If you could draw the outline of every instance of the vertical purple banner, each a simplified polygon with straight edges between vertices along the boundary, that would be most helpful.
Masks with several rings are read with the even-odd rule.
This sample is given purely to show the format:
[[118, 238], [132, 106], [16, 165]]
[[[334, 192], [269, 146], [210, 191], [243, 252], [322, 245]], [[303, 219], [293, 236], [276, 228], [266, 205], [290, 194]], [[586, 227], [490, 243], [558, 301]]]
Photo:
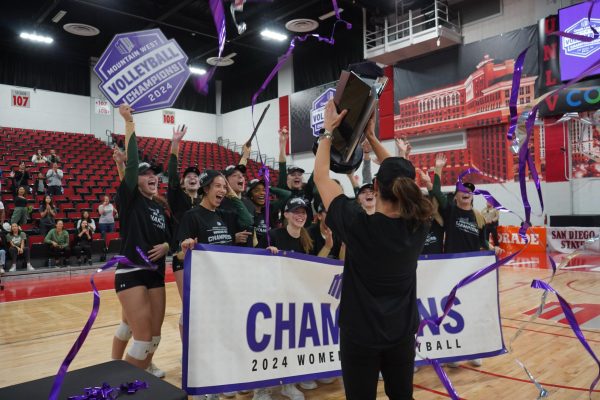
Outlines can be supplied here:
[[148, 111], [171, 107], [177, 98], [190, 73], [187, 63], [188, 58], [173, 38], [168, 41], [159, 28], [151, 30], [117, 34], [112, 40], [94, 68], [95, 72], [101, 80], [100, 89], [115, 108], [121, 104], [125, 103], [131, 106], [138, 112]]

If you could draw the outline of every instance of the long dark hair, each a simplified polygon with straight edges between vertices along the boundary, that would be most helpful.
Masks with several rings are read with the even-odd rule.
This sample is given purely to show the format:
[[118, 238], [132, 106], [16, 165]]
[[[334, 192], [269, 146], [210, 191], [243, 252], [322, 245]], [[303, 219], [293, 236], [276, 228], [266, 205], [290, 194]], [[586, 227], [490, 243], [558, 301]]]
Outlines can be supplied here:
[[406, 177], [398, 177], [393, 180], [391, 184], [387, 186], [380, 185], [379, 190], [382, 199], [393, 203], [397, 205], [400, 217], [418, 224], [429, 222], [433, 212], [433, 206], [427, 197], [423, 195], [420, 189], [416, 184], [413, 179]]

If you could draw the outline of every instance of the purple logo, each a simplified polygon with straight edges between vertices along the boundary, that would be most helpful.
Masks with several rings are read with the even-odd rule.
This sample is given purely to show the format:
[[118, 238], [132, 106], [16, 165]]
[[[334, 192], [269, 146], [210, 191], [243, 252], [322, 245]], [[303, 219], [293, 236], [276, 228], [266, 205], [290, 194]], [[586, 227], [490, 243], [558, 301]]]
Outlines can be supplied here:
[[342, 280], [343, 274], [344, 273], [335, 275], [332, 281], [328, 294], [335, 298], [335, 299], [339, 300], [341, 296], [342, 284]]
[[310, 113], [311, 117], [311, 124], [313, 136], [318, 137], [319, 135], [319, 131], [323, 128], [324, 116], [324, 109], [326, 104], [330, 99], [334, 97], [335, 93], [335, 88], [329, 88], [324, 92], [312, 102], [311, 111]]
[[141, 112], [171, 107], [177, 98], [190, 73], [187, 63], [188, 57], [173, 39], [167, 40], [163, 33], [158, 29], [118, 34], [112, 40], [94, 68], [102, 83], [98, 86], [114, 107], [124, 103], [133, 107], [137, 112]]
[[[561, 44], [562, 49], [566, 55], [583, 58], [587, 58], [591, 55], [600, 50], [600, 38], [590, 42], [585, 42], [564, 37], [563, 36]], [[564, 31], [567, 33], [571, 33], [583, 36], [593, 37], [594, 35], [587, 18], [582, 18], [574, 24], [569, 27]], [[600, 19], [592, 18], [591, 22], [596, 29], [600, 28]]]

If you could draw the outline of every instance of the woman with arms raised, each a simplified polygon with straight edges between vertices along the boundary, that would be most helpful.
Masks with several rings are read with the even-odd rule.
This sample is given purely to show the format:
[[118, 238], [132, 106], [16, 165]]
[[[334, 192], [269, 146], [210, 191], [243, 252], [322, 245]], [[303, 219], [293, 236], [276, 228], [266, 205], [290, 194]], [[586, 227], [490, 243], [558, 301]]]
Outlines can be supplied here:
[[343, 195], [342, 189], [329, 176], [331, 140], [331, 133], [343, 120], [346, 110], [339, 114], [331, 100], [325, 108], [324, 126], [325, 132], [321, 135], [315, 162], [314, 179], [327, 211], [326, 224], [347, 246], [339, 317], [341, 363], [347, 400], [374, 400], [376, 396], [379, 372], [383, 375], [386, 395], [393, 400], [412, 400], [412, 383], [415, 352], [415, 335], [419, 321], [416, 292], [416, 276], [417, 260], [428, 232], [432, 209], [431, 203], [425, 198], [414, 181], [415, 169], [409, 161], [400, 157], [391, 157], [375, 136], [373, 116], [367, 125], [366, 136], [381, 164], [374, 183], [377, 211], [369, 216], [356, 201]]

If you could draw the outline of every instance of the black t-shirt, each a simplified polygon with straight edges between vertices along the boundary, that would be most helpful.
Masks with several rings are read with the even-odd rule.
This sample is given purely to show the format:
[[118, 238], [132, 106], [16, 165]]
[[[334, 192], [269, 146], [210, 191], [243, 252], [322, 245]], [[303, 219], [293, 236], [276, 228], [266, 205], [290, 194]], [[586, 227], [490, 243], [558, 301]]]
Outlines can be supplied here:
[[188, 211], [184, 214], [177, 231], [176, 237], [177, 249], [182, 241], [189, 238], [197, 238], [199, 243], [223, 245], [233, 245], [235, 238], [235, 233], [242, 231], [238, 223], [237, 213], [235, 213], [219, 209], [213, 212], [201, 206]]
[[266, 219], [266, 213], [264, 208], [260, 211], [255, 212], [254, 217], [254, 221], [253, 226], [256, 234], [257, 240], [259, 244], [264, 240], [266, 241], [266, 234], [267, 230]]
[[423, 249], [421, 254], [439, 254], [443, 253], [444, 235], [444, 228], [434, 219], [432, 222], [430, 229], [427, 235]]
[[90, 246], [92, 243], [93, 237], [92, 239], [92, 234], [90, 231], [90, 237], [89, 237], [85, 234], [79, 236], [80, 231], [78, 231], [75, 236], [75, 242], [77, 245]]
[[[313, 242], [313, 248], [310, 254], [317, 256], [325, 244], [325, 239], [321, 233], [320, 226], [319, 222], [316, 223], [310, 226], [307, 230]], [[339, 256], [341, 245], [340, 241], [334, 234], [333, 239], [333, 246], [328, 255], [328, 258], [339, 259]]]
[[341, 330], [355, 343], [370, 347], [383, 348], [393, 346], [416, 332], [419, 321], [416, 292], [416, 277], [417, 261], [422, 249], [429, 227], [427, 223], [412, 228], [406, 219], [390, 218], [378, 212], [369, 216], [354, 199], [341, 195], [333, 200], [329, 207], [326, 220], [327, 224], [346, 246], [339, 319]]
[[[120, 218], [120, 235], [122, 239], [120, 254], [125, 256], [136, 265], [146, 265], [144, 261], [135, 250], [138, 245], [146, 255], [155, 245], [167, 242], [170, 243], [170, 224], [163, 207], [155, 201], [149, 199], [141, 194], [136, 184], [132, 192], [129, 189], [125, 179], [120, 184], [117, 195], [116, 202]], [[164, 275], [165, 261], [165, 257], [155, 262]]]
[[16, 207], [27, 207], [27, 200], [28, 199], [17, 196], [14, 200], [15, 206]]
[[[301, 244], [300, 238], [294, 238], [290, 235], [285, 227], [273, 229], [269, 231], [271, 246], [277, 247], [278, 250], [291, 251], [301, 253], [305, 253], [305, 252]], [[267, 248], [267, 240], [266, 235], [259, 243], [257, 247], [262, 248]]]
[[458, 207], [453, 202], [448, 205], [443, 214], [444, 220], [444, 225], [446, 233], [444, 248], [444, 253], [457, 253], [477, 251], [486, 247], [485, 234], [485, 227], [479, 228], [477, 222], [474, 211], [472, 210], [463, 210]]
[[198, 207], [201, 201], [200, 195], [193, 199], [188, 195], [187, 195], [183, 189], [178, 185], [175, 187], [169, 185], [167, 191], [167, 200], [173, 216], [174, 224], [175, 225], [179, 223], [184, 213], [194, 207]]

